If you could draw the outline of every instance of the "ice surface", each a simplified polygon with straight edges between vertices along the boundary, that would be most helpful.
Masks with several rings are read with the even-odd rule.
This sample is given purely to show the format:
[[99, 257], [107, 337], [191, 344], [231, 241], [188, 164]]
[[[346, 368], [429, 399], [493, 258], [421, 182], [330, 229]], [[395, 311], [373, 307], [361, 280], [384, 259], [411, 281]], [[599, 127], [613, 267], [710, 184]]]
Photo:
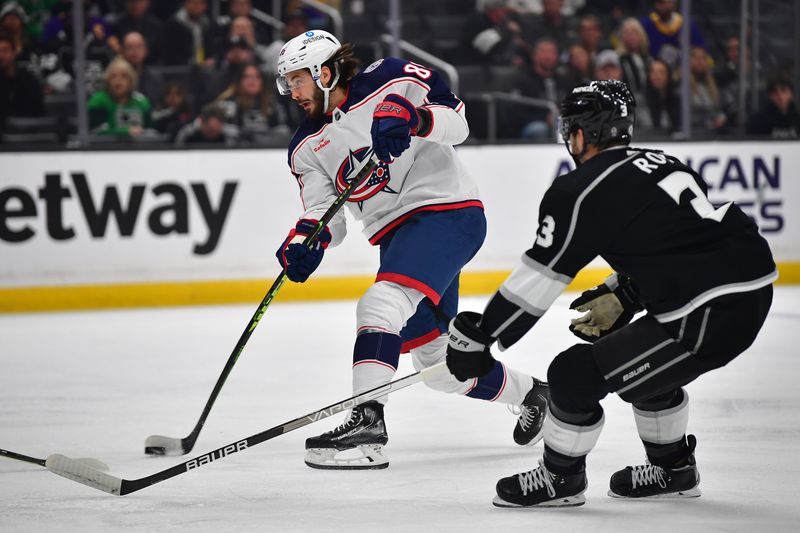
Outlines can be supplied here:
[[[339, 472], [312, 470], [303, 464], [305, 437], [329, 429], [340, 417], [314, 424], [128, 496], [114, 497], [57, 476], [40, 467], [0, 458], [0, 532], [190, 531], [194, 533], [240, 531], [437, 531], [621, 532], [800, 531], [797, 482], [800, 476], [800, 335], [799, 288], [778, 288], [772, 313], [754, 346], [725, 368], [702, 377], [687, 387], [691, 400], [690, 431], [698, 436], [697, 454], [703, 497], [694, 500], [637, 502], [607, 498], [608, 479], [616, 469], [644, 460], [629, 406], [613, 396], [605, 399], [606, 427], [588, 462], [589, 488], [585, 507], [556, 510], [506, 510], [491, 506], [496, 479], [535, 466], [542, 447], [519, 448], [510, 439], [514, 420], [504, 406], [436, 393], [419, 384], [393, 394], [387, 410], [390, 468], [381, 471]], [[271, 305], [226, 383], [193, 453], [185, 458], [145, 457], [144, 439], [154, 433], [183, 438], [192, 428], [230, 352], [256, 305], [0, 316], [0, 447], [41, 458], [56, 452], [75, 457], [93, 456], [110, 464], [111, 474], [131, 479], [147, 475], [350, 396], [350, 363], [356, 302]], [[543, 378], [551, 357], [574, 342], [567, 329], [569, 295], [561, 298], [530, 335], [499, 357], [511, 365]], [[481, 310], [485, 298], [464, 299], [462, 309]], [[414, 371], [405, 355], [398, 376]]]

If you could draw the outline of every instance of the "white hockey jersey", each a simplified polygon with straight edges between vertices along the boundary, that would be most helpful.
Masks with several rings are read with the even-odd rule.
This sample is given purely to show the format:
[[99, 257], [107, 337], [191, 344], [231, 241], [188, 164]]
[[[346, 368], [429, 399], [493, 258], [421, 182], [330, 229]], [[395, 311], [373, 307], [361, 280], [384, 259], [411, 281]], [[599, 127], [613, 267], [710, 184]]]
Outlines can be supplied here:
[[[457, 157], [453, 146], [464, 141], [469, 132], [463, 103], [454, 95], [436, 72], [411, 62], [395, 58], [385, 58], [372, 64], [350, 81], [345, 99], [333, 112], [318, 120], [307, 119], [298, 129], [289, 147], [289, 165], [298, 183], [304, 211], [301, 218], [319, 219], [364, 163], [372, 143], [370, 132], [374, 108], [389, 94], [399, 94], [417, 106], [427, 106], [434, 121], [427, 137], [412, 137], [410, 148], [390, 164], [381, 163], [364, 183], [354, 191], [347, 204], [354, 218], [363, 222], [365, 234], [372, 244], [377, 244], [381, 238], [406, 219], [419, 211], [455, 209], [480, 205], [477, 187]], [[328, 225], [332, 235], [332, 246], [339, 245], [346, 233], [344, 212], [340, 211]]]

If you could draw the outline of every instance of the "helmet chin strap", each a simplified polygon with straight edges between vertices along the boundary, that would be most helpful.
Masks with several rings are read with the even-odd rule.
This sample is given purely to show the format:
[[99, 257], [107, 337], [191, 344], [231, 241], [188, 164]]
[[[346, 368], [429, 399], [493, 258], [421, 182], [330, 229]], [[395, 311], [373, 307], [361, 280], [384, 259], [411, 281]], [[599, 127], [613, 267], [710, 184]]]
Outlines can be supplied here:
[[323, 113], [327, 113], [329, 108], [330, 100], [330, 92], [335, 88], [338, 81], [340, 77], [338, 66], [334, 64], [334, 77], [330, 84], [330, 87], [324, 87], [322, 83], [321, 79], [317, 79], [316, 82], [317, 86], [322, 90], [324, 99], [323, 102]]

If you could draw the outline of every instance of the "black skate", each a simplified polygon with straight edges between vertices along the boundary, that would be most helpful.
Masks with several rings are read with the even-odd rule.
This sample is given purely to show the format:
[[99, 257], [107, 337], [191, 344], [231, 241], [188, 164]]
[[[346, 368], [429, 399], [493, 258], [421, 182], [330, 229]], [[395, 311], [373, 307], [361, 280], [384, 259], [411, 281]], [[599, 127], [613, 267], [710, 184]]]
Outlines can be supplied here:
[[533, 445], [542, 439], [543, 431], [543, 424], [545, 419], [549, 397], [549, 388], [548, 384], [533, 378], [534, 383], [532, 388], [525, 397], [521, 406], [518, 420], [513, 433], [513, 438], [516, 443], [523, 446], [528, 445]]
[[312, 468], [327, 469], [380, 469], [388, 467], [388, 457], [384, 456], [382, 450], [388, 439], [383, 413], [383, 405], [375, 401], [370, 401], [353, 408], [349, 418], [343, 424], [332, 430], [316, 437], [307, 438], [305, 447], [307, 451], [305, 463]]
[[492, 503], [498, 507], [564, 507], [579, 506], [585, 504], [585, 498], [583, 494], [587, 487], [587, 480], [585, 472], [572, 475], [560, 475], [549, 472], [541, 459], [538, 468], [499, 480], [496, 486], [497, 495]]
[[696, 445], [696, 438], [690, 434], [687, 439], [691, 455], [689, 455], [686, 465], [678, 468], [664, 468], [650, 464], [630, 466], [613, 474], [610, 481], [609, 496], [619, 498], [680, 498], [699, 497], [701, 493], [699, 487], [700, 478], [693, 453]]

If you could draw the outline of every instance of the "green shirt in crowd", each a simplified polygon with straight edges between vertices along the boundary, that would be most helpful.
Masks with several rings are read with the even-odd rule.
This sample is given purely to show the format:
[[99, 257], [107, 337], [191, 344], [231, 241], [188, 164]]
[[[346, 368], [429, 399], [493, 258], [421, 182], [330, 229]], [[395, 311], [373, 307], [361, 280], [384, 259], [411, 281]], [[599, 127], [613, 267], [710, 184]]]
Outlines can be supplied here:
[[151, 128], [151, 105], [148, 99], [140, 93], [133, 92], [126, 104], [120, 105], [115, 102], [107, 91], [103, 90], [93, 93], [88, 102], [88, 109], [90, 128], [95, 133], [111, 135], [122, 135], [127, 134], [130, 127], [137, 126], [144, 128]]

